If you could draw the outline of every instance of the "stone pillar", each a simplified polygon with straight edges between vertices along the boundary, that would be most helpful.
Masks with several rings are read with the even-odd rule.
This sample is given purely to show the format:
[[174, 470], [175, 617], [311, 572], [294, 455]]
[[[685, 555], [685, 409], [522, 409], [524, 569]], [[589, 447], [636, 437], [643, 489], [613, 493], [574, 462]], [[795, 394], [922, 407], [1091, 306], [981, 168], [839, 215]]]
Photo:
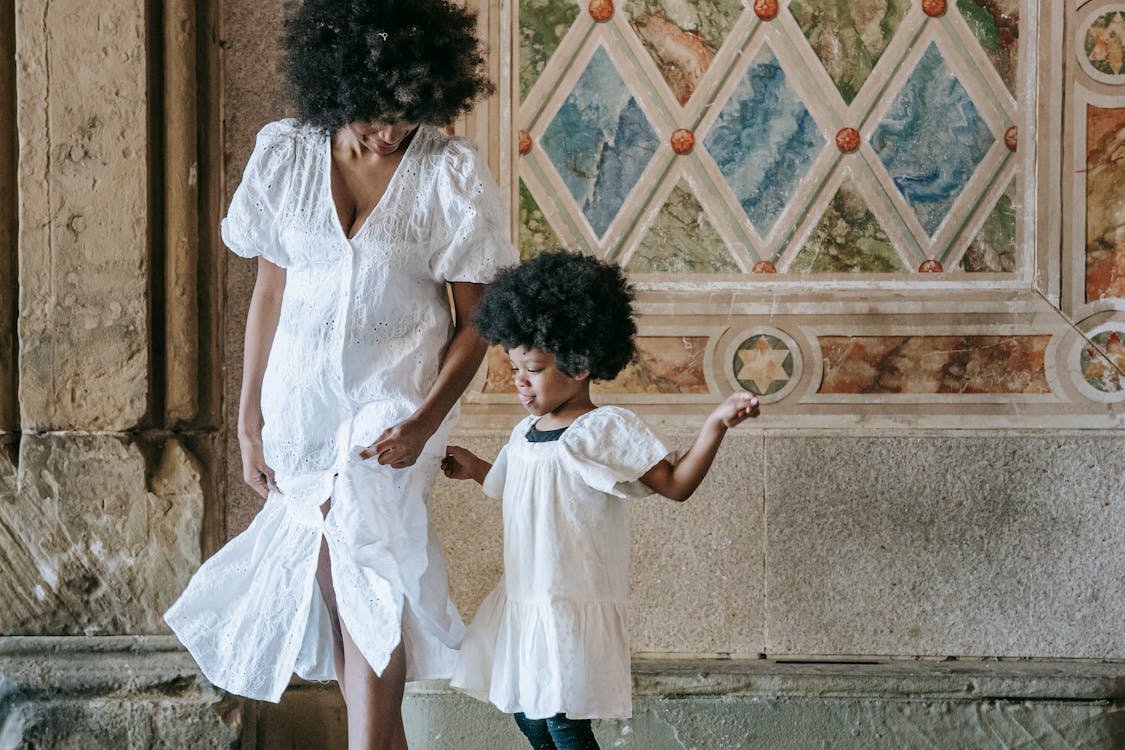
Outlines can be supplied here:
[[[219, 695], [169, 652], [175, 645], [160, 617], [201, 560], [208, 507], [218, 493], [210, 476], [216, 389], [210, 382], [212, 344], [199, 334], [219, 312], [198, 305], [209, 298], [214, 254], [199, 238], [200, 212], [211, 196], [210, 178], [198, 166], [200, 108], [196, 94], [196, 51], [214, 56], [209, 37], [195, 31], [208, 3], [127, 1], [29, 0], [0, 6], [0, 45], [5, 63], [0, 79], [0, 296], [0, 425], [7, 450], [0, 459], [0, 653], [20, 658], [0, 661], [5, 700], [0, 708], [0, 746], [149, 746], [130, 726], [141, 715], [156, 737], [182, 737], [186, 746], [222, 746], [238, 733], [211, 709]], [[145, 678], [130, 681], [97, 674], [119, 661], [146, 664]], [[84, 705], [113, 696], [95, 722]], [[75, 681], [71, 666], [91, 671], [91, 679]], [[172, 729], [191, 715], [189, 736]], [[29, 674], [20, 665], [30, 662], [45, 667]], [[8, 332], [18, 316], [18, 346]]]

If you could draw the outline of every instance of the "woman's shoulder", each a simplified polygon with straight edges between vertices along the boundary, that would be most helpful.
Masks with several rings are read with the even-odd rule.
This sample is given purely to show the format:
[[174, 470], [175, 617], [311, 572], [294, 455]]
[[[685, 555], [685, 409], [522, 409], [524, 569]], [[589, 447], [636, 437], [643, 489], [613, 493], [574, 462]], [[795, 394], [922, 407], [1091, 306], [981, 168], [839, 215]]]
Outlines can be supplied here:
[[483, 162], [479, 149], [473, 140], [463, 136], [449, 134], [441, 128], [423, 125], [421, 134], [424, 138], [424, 147], [425, 155], [430, 158], [440, 175], [456, 179], [475, 175]]
[[267, 123], [257, 133], [255, 150], [262, 157], [289, 160], [295, 154], [322, 143], [326, 135], [322, 129], [302, 123], [294, 118], [287, 118]]
[[325, 136], [323, 129], [300, 121], [294, 118], [283, 118], [265, 124], [258, 133], [258, 139], [268, 141], [309, 141], [320, 142]]

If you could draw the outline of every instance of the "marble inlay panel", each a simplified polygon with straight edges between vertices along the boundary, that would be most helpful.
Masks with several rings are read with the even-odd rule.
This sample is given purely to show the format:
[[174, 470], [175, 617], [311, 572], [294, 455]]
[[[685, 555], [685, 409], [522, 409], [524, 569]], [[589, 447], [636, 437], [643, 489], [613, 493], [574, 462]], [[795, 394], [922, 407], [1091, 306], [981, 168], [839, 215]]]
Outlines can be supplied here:
[[1016, 336], [826, 336], [817, 338], [823, 354], [823, 379], [818, 392], [826, 394], [851, 394], [872, 393], [895, 394], [1043, 394], [1051, 392], [1045, 371], [1045, 354], [1050, 338], [1047, 334]]
[[542, 136], [542, 147], [596, 233], [603, 235], [648, 164], [659, 143], [653, 129], [604, 48], [599, 46], [572, 91]]
[[708, 337], [686, 336], [643, 336], [636, 339], [638, 352], [634, 360], [612, 381], [595, 383], [593, 389], [595, 393], [699, 394], [709, 392], [704, 369], [704, 354], [708, 341]]
[[688, 3], [677, 0], [631, 0], [624, 5], [632, 27], [638, 35], [679, 102], [683, 105], [688, 101], [725, 39], [743, 11], [743, 5], [737, 0], [704, 0]]
[[652, 226], [627, 264], [629, 271], [643, 273], [735, 273], [739, 270], [722, 239], [711, 224], [689, 186], [682, 180], [673, 190]]
[[[638, 336], [636, 340], [638, 352], [634, 361], [613, 381], [594, 383], [594, 393], [700, 394], [709, 392], [704, 369], [704, 355], [708, 341], [707, 336]], [[513, 393], [515, 389], [508, 356], [500, 346], [492, 346], [486, 355], [487, 371], [485, 383], [482, 389], [484, 393]]]
[[1099, 299], [1125, 297], [1125, 194], [1121, 189], [1125, 183], [1125, 159], [1120, 158], [1125, 145], [1125, 108], [1103, 108], [1087, 104], [1086, 141], [1086, 301], [1091, 302]]
[[1097, 17], [1087, 28], [1083, 48], [1090, 66], [1096, 71], [1106, 76], [1116, 77], [1125, 73], [1125, 13], [1116, 10]]
[[887, 47], [910, 7], [908, 0], [795, 0], [788, 5], [790, 11], [845, 101], [849, 104], [853, 101]]
[[975, 169], [996, 140], [968, 94], [944, 59], [936, 44], [931, 43], [872, 137], [872, 145], [899, 190], [914, 210], [926, 232], [933, 235], [972, 176]]
[[1123, 389], [1122, 374], [1125, 369], [1125, 346], [1118, 331], [1105, 331], [1089, 339], [1097, 346], [1087, 346], [1083, 348], [1080, 358], [1081, 373], [1086, 382], [1099, 391], [1107, 393], [1114, 393]]
[[882, 273], [901, 272], [905, 269], [890, 240], [858, 190], [846, 182], [840, 187], [817, 226], [794, 262], [792, 270], [799, 273], [832, 273], [849, 272]]
[[1001, 196], [982, 227], [965, 252], [960, 263], [961, 270], [971, 272], [1010, 272], [1015, 270], [1016, 262], [1016, 217], [1014, 205], [1015, 186], [1013, 182]]
[[1018, 69], [1019, 13], [1019, 0], [958, 0], [957, 7], [979, 43], [993, 63], [1010, 92], [1015, 96]]
[[766, 334], [759, 334], [750, 337], [740, 344], [733, 357], [732, 366], [735, 377], [741, 386], [748, 391], [759, 396], [769, 396], [779, 392], [788, 385], [794, 374], [795, 364], [794, 356], [787, 343], [777, 337]]
[[568, 0], [519, 0], [519, 76], [520, 100], [524, 99], [543, 71], [549, 59], [580, 12], [577, 4]]
[[559, 249], [564, 247], [524, 182], [519, 180], [519, 221], [518, 244], [521, 259], [526, 260], [546, 250]]
[[801, 180], [826, 142], [812, 116], [789, 83], [785, 72], [771, 50], [764, 45], [725, 105], [703, 142], [755, 228], [763, 235], [769, 232], [795, 192]]

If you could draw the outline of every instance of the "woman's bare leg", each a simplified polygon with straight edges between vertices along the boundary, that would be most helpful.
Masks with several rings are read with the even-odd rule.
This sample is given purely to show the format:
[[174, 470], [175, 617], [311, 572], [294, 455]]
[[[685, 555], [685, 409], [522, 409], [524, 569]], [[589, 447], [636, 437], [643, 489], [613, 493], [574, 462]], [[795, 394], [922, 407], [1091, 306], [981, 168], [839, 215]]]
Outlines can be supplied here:
[[[317, 573], [317, 581], [328, 609], [333, 631], [333, 649], [335, 669], [347, 710], [348, 736], [348, 750], [408, 750], [401, 713], [406, 673], [405, 648], [401, 642], [392, 655], [381, 677], [377, 676], [355, 644], [339, 616], [331, 575], [330, 556], [326, 540], [322, 538]], [[327, 516], [330, 501], [326, 501], [321, 511]]]
[[382, 676], [377, 676], [353, 642], [346, 626], [341, 623], [344, 651], [349, 750], [407, 750], [407, 746], [401, 713], [406, 673], [405, 649], [401, 642], [392, 654]]

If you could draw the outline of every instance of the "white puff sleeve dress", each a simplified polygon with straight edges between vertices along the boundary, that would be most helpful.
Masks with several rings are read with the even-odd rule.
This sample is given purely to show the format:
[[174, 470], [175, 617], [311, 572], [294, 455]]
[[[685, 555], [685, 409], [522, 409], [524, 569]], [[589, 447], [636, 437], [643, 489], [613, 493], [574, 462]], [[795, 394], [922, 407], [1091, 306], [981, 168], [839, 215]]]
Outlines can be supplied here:
[[[437, 375], [452, 327], [445, 282], [488, 282], [499, 268], [518, 261], [503, 224], [499, 191], [472, 143], [424, 125], [415, 133], [382, 199], [352, 239], [341, 228], [331, 194], [331, 145], [328, 133], [285, 119], [264, 127], [221, 229], [225, 243], [240, 256], [262, 256], [287, 270], [278, 325], [262, 384], [263, 441], [266, 463], [274, 469], [278, 486], [248, 528], [205, 562], [164, 617], [211, 682], [232, 693], [277, 702], [294, 672], [309, 680], [335, 679], [330, 621], [315, 577], [321, 538], [328, 542], [339, 615], [373, 669], [381, 674], [402, 636], [407, 650], [408, 680], [448, 677], [464, 627], [449, 597], [442, 552], [430, 528], [426, 504], [456, 412], [450, 414], [413, 467], [397, 469], [358, 459], [358, 451], [420, 407]], [[319, 507], [331, 497], [331, 509], [324, 518]]]
[[534, 421], [532, 416], [518, 423], [485, 479], [484, 492], [502, 503], [504, 534], [504, 577], [485, 599], [467, 631], [450, 684], [509, 713], [523, 712], [530, 718], [546, 718], [561, 712], [572, 718], [628, 718], [632, 713], [630, 655], [626, 625], [629, 567], [629, 539], [626, 500], [653, 492], [637, 479], [671, 454], [664, 442], [635, 414], [619, 407], [600, 407], [577, 418], [555, 442], [530, 442], [526, 436]]

